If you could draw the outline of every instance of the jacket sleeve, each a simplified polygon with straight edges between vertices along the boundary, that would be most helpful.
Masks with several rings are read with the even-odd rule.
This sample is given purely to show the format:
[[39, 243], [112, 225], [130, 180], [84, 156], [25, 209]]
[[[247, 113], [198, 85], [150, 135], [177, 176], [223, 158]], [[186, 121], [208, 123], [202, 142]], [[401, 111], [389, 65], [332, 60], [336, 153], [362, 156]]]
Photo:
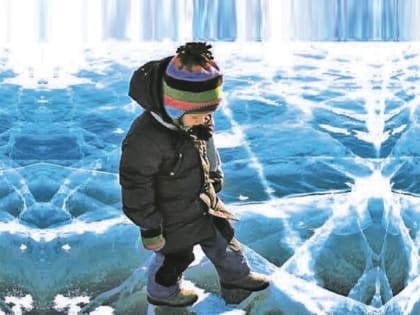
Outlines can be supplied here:
[[223, 186], [223, 182], [224, 176], [221, 166], [221, 161], [219, 153], [214, 143], [214, 140], [212, 136], [206, 143], [207, 147], [207, 151], [210, 164], [210, 178], [211, 180], [216, 193], [222, 190]]
[[155, 192], [155, 178], [158, 172], [161, 159], [160, 153], [156, 143], [144, 135], [132, 134], [126, 137], [122, 146], [122, 152], [119, 171], [120, 183], [122, 187], [122, 203], [124, 212], [130, 220], [140, 227], [143, 236], [152, 237], [159, 235], [162, 231], [162, 215], [156, 207]]

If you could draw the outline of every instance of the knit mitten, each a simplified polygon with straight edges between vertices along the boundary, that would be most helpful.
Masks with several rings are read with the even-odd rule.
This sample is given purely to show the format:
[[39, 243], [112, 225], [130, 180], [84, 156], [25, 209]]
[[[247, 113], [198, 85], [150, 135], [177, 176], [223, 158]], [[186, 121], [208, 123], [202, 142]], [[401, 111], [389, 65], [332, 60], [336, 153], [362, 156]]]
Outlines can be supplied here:
[[153, 251], [158, 251], [162, 249], [165, 245], [166, 244], [165, 239], [161, 233], [160, 235], [152, 237], [146, 237], [142, 236], [141, 238], [143, 246], [145, 249]]

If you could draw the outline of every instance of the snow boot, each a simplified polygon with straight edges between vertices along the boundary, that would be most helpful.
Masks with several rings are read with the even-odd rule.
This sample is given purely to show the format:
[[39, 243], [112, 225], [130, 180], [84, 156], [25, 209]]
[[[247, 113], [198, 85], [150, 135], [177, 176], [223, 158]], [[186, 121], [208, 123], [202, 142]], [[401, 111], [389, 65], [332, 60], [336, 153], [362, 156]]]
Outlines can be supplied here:
[[250, 272], [248, 275], [241, 279], [231, 282], [221, 282], [221, 285], [222, 289], [240, 289], [248, 291], [258, 291], [266, 289], [269, 285], [269, 278], [261, 274], [253, 272]]
[[197, 301], [198, 297], [194, 290], [181, 288], [176, 294], [175, 294], [167, 298], [159, 298], [153, 297], [149, 295], [147, 297], [148, 302], [151, 304], [161, 306], [182, 307], [191, 306]]

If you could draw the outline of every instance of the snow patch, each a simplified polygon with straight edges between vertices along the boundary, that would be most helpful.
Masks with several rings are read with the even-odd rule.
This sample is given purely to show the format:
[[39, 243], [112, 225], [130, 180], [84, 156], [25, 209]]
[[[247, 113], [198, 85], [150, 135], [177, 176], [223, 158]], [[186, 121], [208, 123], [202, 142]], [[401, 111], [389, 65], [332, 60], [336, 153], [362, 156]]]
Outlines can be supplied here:
[[8, 296], [5, 297], [5, 303], [14, 305], [12, 308], [14, 315], [20, 315], [24, 313], [26, 311], [31, 311], [33, 308], [33, 300], [31, 295], [25, 295], [24, 297], [20, 297]]
[[81, 309], [80, 305], [88, 304], [90, 300], [90, 298], [86, 296], [74, 297], [66, 297], [60, 294], [55, 297], [54, 302], [54, 309], [58, 311], [63, 311], [68, 310], [67, 315], [77, 315]]

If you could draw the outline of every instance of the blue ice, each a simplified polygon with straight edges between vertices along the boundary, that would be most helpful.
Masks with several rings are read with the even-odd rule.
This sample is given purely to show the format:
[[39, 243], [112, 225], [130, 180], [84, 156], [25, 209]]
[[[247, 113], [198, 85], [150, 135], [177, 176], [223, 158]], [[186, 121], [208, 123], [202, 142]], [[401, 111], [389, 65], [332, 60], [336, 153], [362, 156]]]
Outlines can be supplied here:
[[[216, 275], [201, 254], [186, 275], [190, 285], [199, 287], [202, 301], [190, 311], [205, 315], [213, 307], [218, 313], [247, 310], [253, 315], [276, 311], [288, 314], [416, 314], [419, 310], [419, 236], [420, 212], [417, 180], [419, 153], [417, 142], [418, 134], [417, 84], [411, 79], [417, 75], [418, 49], [409, 45], [384, 44], [382, 53], [374, 55], [370, 44], [359, 44], [356, 52], [341, 44], [291, 45], [283, 54], [283, 60], [273, 59], [262, 46], [249, 44], [250, 53], [233, 44], [214, 45], [226, 74], [225, 98], [223, 106], [216, 114], [216, 141], [219, 145], [226, 176], [226, 186], [221, 196], [241, 219], [236, 225], [237, 235], [246, 247], [247, 256], [254, 268], [272, 275], [273, 285], [266, 295], [252, 295], [239, 306], [226, 305], [217, 295]], [[112, 57], [88, 49], [82, 56], [91, 63], [70, 74], [56, 68], [55, 81], [45, 78], [32, 87], [21, 73], [13, 71], [5, 61], [1, 67], [1, 101], [8, 107], [0, 112], [4, 123], [1, 133], [0, 236], [3, 253], [0, 285], [5, 297], [0, 306], [4, 312], [56, 309], [61, 312], [147, 313], [145, 299], [145, 275], [149, 254], [141, 248], [137, 229], [122, 215], [118, 174], [120, 144], [131, 122], [142, 111], [127, 95], [127, 84], [132, 71], [153, 54], [168, 55], [173, 47], [157, 51], [153, 44], [135, 48], [116, 43]]]
[[[131, 123], [142, 110], [127, 95], [128, 81], [133, 71], [146, 61], [173, 53], [179, 40], [187, 38], [233, 41], [214, 43], [215, 55], [225, 74], [224, 104], [216, 114], [216, 143], [220, 149], [226, 180], [221, 197], [241, 220], [236, 225], [237, 236], [253, 269], [271, 275], [272, 283], [269, 290], [252, 295], [238, 305], [227, 305], [220, 297], [215, 271], [198, 249], [193, 266], [185, 273], [185, 284], [199, 289], [200, 301], [191, 308], [179, 310], [179, 314], [408, 314], [420, 314], [420, 202], [420, 164], [418, 87], [420, 48], [417, 43], [369, 42], [350, 42], [345, 41], [395, 41], [417, 39], [418, 1], [369, 1], [362, 4], [358, 0], [320, 1], [295, 0], [197, 1], [148, 0], [62, 1], [58, 7], [54, 1], [26, 1], [26, 10], [19, 10], [19, 1], [0, 0], [0, 44], [0, 91], [0, 293], [0, 314], [51, 313], [82, 314], [158, 314], [163, 311], [148, 306], [145, 299], [146, 268], [151, 254], [141, 248], [138, 229], [122, 214], [118, 170], [121, 143]], [[289, 39], [338, 40], [343, 42], [290, 42]], [[23, 21], [37, 28], [21, 28]]]

